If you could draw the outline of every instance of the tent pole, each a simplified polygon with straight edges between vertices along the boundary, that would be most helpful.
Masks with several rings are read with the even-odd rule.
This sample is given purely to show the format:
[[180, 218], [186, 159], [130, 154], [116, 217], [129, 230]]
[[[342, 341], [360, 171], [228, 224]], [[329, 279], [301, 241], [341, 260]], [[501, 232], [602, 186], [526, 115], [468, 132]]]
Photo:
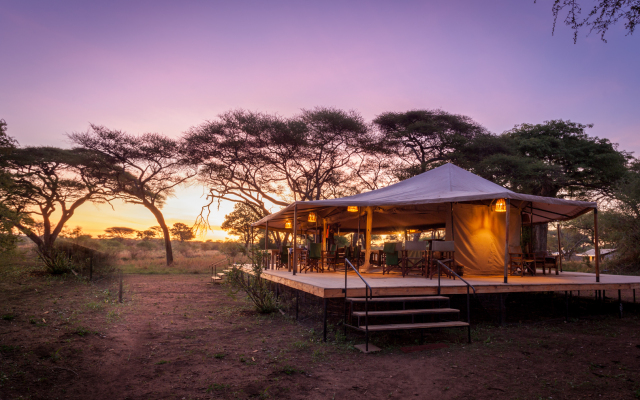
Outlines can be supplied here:
[[371, 237], [372, 227], [373, 211], [372, 207], [368, 206], [370, 207], [366, 207], [367, 216], [366, 225], [365, 242], [366, 248], [365, 257], [364, 268], [368, 268], [370, 266], [371, 246]]
[[450, 203], [450, 208], [451, 226], [451, 240], [455, 242], [454, 230], [453, 211], [453, 203]]
[[294, 211], [293, 232], [293, 259], [292, 261], [293, 275], [296, 275], [297, 263], [297, 248], [296, 250], [297, 244], [297, 222], [298, 224], [297, 217], [297, 204], [295, 204], [294, 207]]
[[534, 250], [533, 243], [534, 236], [533, 235], [533, 218], [532, 205], [532, 201], [530, 204], [530, 232], [529, 249], [529, 253], [532, 254]]
[[561, 225], [559, 220], [557, 223], [558, 247], [558, 260], [560, 272], [563, 272], [562, 267], [562, 261], [561, 242]]
[[508, 274], [509, 252], [509, 234], [510, 212], [510, 200], [508, 197], [506, 200], [506, 213], [505, 218], [506, 222], [505, 231], [505, 241], [504, 262], [504, 284], [508, 283]]
[[[263, 269], [264, 267], [264, 260], [265, 262], [267, 258], [268, 246], [268, 221], [266, 221], [265, 226], [265, 255], [263, 258]], [[269, 266], [268, 264], [266, 269], [269, 269], [270, 263], [270, 257], [269, 259]]]
[[598, 212], [597, 208], [594, 208], [594, 236], [595, 258], [596, 280], [596, 282], [600, 282], [599, 257], [598, 232]]

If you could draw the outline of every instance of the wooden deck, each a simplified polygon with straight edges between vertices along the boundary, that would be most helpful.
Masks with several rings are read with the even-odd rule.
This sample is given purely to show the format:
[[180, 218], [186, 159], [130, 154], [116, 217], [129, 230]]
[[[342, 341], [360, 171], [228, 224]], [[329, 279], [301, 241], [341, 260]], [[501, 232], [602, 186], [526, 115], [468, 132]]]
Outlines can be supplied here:
[[[521, 277], [517, 276], [510, 276], [506, 285], [503, 276], [463, 276], [475, 288], [477, 293], [503, 293], [520, 292], [614, 290], [640, 289], [640, 276], [607, 275], [602, 273], [598, 284], [593, 273], [563, 272], [558, 275], [542, 275]], [[344, 272], [304, 273], [293, 274], [285, 270], [267, 270], [262, 273], [265, 279], [324, 298], [336, 298], [345, 296], [343, 291], [345, 283]], [[431, 295], [437, 294], [437, 277], [432, 280], [419, 276], [408, 276], [404, 278], [399, 274], [383, 275], [379, 273], [362, 273], [363, 276], [372, 288], [374, 296]], [[441, 294], [466, 294], [467, 288], [463, 282], [442, 277], [441, 282]], [[365, 285], [355, 273], [348, 273], [348, 296], [360, 297], [365, 295]]]

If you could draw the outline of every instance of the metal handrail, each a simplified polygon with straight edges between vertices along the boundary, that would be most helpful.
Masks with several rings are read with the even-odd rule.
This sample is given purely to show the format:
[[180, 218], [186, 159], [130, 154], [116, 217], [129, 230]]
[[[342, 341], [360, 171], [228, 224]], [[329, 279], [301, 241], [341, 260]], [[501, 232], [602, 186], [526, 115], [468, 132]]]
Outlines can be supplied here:
[[440, 267], [442, 266], [451, 273], [456, 276], [467, 285], [467, 312], [468, 334], [468, 342], [471, 343], [471, 331], [470, 327], [471, 323], [470, 308], [470, 293], [469, 288], [473, 289], [474, 295], [476, 295], [476, 291], [474, 287], [454, 271], [447, 266], [440, 260], [436, 260], [438, 267], [438, 295], [442, 294], [441, 293], [441, 281], [440, 279], [441, 271]]
[[368, 352], [369, 335], [368, 326], [368, 299], [373, 297], [373, 292], [371, 287], [362, 276], [359, 272], [346, 257], [345, 260], [345, 287], [344, 292], [345, 296], [344, 313], [344, 321], [343, 323], [345, 336], [346, 335], [347, 319], [347, 271], [348, 273], [347, 263], [365, 284], [365, 340], [366, 338], [365, 347], [365, 351]]
[[[443, 263], [439, 260], [434, 260], [439, 264], [438, 267], [442, 266], [443, 267], [456, 276], [467, 285], [467, 286], [472, 288], [475, 295], [476, 291], [475, 288], [454, 271], [448, 267]], [[440, 293], [440, 268], [438, 271], [438, 296]]]

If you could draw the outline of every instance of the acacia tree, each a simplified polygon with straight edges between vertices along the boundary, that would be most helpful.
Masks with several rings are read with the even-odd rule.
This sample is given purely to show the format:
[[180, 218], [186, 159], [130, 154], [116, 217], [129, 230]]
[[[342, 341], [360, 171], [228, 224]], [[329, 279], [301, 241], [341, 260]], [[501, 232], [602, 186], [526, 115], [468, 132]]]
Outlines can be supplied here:
[[450, 154], [469, 141], [477, 136], [486, 134], [486, 130], [467, 116], [451, 114], [442, 110], [412, 110], [405, 112], [386, 112], [376, 117], [373, 122], [381, 134], [380, 139], [380, 146], [386, 148], [387, 152], [396, 154], [403, 163], [396, 171], [398, 178], [403, 179], [425, 172], [449, 160]]
[[7, 158], [17, 146], [17, 142], [11, 137], [7, 135], [7, 124], [4, 119], [0, 119], [0, 252], [7, 252], [15, 249], [18, 238], [14, 231], [14, 224], [9, 221], [21, 219], [14, 211], [7, 207], [7, 192], [13, 186], [10, 175], [7, 169]]
[[[9, 224], [20, 231], [36, 244], [41, 255], [46, 258], [51, 257], [54, 243], [66, 224], [78, 208], [87, 201], [98, 202], [110, 201], [111, 197], [103, 186], [104, 181], [93, 174], [102, 162], [100, 155], [90, 153], [82, 149], [69, 150], [50, 147], [15, 148], [3, 161], [6, 178], [0, 190], [4, 212], [0, 213], [3, 222]], [[33, 224], [34, 220], [41, 220], [41, 232], [36, 233]], [[58, 221], [53, 221], [56, 213], [60, 215]]]
[[177, 222], [179, 223], [174, 223], [170, 231], [173, 237], [178, 239], [181, 242], [188, 241], [196, 237], [193, 231], [193, 228], [183, 223]]
[[110, 227], [105, 229], [106, 236], [112, 238], [123, 239], [131, 237], [136, 234], [137, 230], [127, 227]]
[[583, 28], [588, 28], [590, 33], [595, 31], [605, 43], [605, 35], [610, 28], [621, 20], [624, 20], [624, 26], [628, 36], [634, 33], [636, 25], [640, 22], [640, 0], [599, 0], [587, 6], [588, 12], [585, 17], [582, 12], [583, 6], [579, 0], [555, 0], [552, 9], [554, 20], [552, 33], [554, 33], [558, 18], [562, 17], [563, 12], [567, 12], [562, 22], [573, 30], [574, 34], [574, 43], [576, 43], [579, 30]]
[[[521, 124], [500, 135], [481, 135], [468, 142], [450, 157], [459, 165], [485, 178], [517, 192], [549, 197], [565, 197], [583, 200], [593, 200], [612, 196], [619, 182], [627, 176], [627, 163], [631, 156], [628, 152], [618, 150], [616, 145], [607, 140], [589, 136], [584, 130], [593, 126], [561, 120], [553, 120], [538, 124]], [[535, 251], [546, 251], [548, 224], [541, 224], [534, 227]]]
[[257, 240], [261, 232], [258, 229], [252, 230], [250, 225], [260, 219], [260, 215], [255, 213], [253, 209], [244, 203], [236, 203], [232, 212], [226, 215], [220, 228], [235, 236], [238, 236], [240, 240], [244, 245], [247, 252], [249, 251], [249, 246], [252, 240]]
[[[233, 111], [220, 115], [218, 119], [192, 129], [186, 136], [192, 164], [200, 166], [199, 180], [209, 189], [208, 204], [204, 206], [199, 223], [208, 226], [207, 218], [211, 205], [222, 200], [245, 204], [258, 215], [270, 214], [270, 206], [287, 206], [291, 201], [324, 199], [354, 193], [360, 189], [353, 184], [353, 171], [365, 159], [357, 156], [365, 154], [368, 150], [364, 144], [371, 142], [370, 131], [358, 113], [328, 108], [317, 108], [312, 110], [303, 110], [299, 115], [289, 118], [240, 110]], [[273, 232], [276, 243], [282, 243], [279, 234]]]
[[142, 205], [154, 215], [162, 231], [164, 238], [167, 265], [171, 265], [173, 261], [170, 233], [161, 210], [168, 196], [173, 194], [177, 186], [184, 183], [195, 175], [195, 170], [186, 164], [184, 158], [184, 148], [181, 142], [153, 133], [148, 133], [138, 136], [131, 135], [119, 130], [111, 130], [105, 127], [92, 124], [87, 132], [70, 134], [70, 138], [74, 143], [92, 151], [102, 154], [110, 159], [110, 163], [96, 171], [96, 175], [105, 180], [104, 187], [120, 198], [129, 203]]

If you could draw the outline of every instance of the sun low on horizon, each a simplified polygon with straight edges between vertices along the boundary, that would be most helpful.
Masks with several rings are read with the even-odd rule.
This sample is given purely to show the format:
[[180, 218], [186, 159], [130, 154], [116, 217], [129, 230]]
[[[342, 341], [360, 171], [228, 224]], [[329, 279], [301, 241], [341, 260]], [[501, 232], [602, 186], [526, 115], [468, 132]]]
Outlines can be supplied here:
[[[132, 228], [139, 231], [148, 229], [159, 224], [151, 213], [142, 205], [126, 203], [120, 200], [115, 200], [108, 204], [85, 203], [81, 206], [67, 224], [67, 228], [72, 228], [79, 225], [85, 233], [96, 237], [105, 233], [104, 229], [115, 226]], [[175, 223], [180, 222], [192, 227], [206, 202], [202, 187], [194, 186], [187, 186], [177, 188], [174, 196], [168, 198], [162, 209], [167, 224], [169, 228]], [[233, 210], [233, 202], [222, 202], [219, 208], [212, 204], [209, 222], [211, 229], [201, 230], [196, 234], [195, 240], [224, 240], [228, 238], [236, 238], [220, 228], [226, 214]]]

